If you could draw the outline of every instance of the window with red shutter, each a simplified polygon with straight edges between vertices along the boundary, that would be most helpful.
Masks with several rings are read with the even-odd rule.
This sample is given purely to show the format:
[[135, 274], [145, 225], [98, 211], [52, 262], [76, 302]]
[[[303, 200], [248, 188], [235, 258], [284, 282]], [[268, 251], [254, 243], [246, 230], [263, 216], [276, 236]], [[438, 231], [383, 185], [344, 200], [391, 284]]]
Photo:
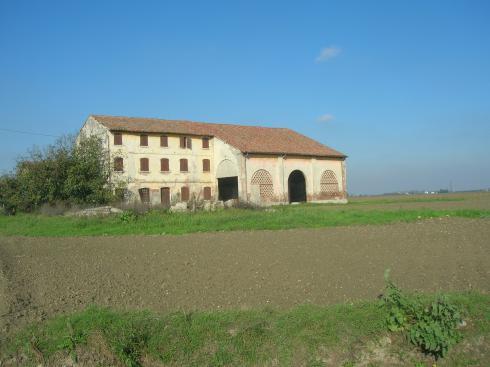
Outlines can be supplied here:
[[147, 158], [140, 158], [140, 171], [143, 172], [148, 172], [149, 170], [149, 159]]
[[180, 136], [180, 148], [185, 149], [185, 148], [192, 149], [192, 139], [189, 137], [182, 136], [181, 138]]
[[188, 201], [189, 199], [189, 188], [185, 186], [181, 188], [181, 201]]
[[164, 172], [168, 172], [169, 170], [169, 159], [165, 158], [162, 158], [161, 161], [161, 171]]
[[149, 188], [142, 188], [137, 191], [139, 191], [140, 199], [142, 203], [149, 204], [150, 202], [150, 195]]
[[188, 160], [186, 159], [180, 159], [180, 171], [183, 172], [188, 172]]
[[148, 135], [140, 135], [140, 146], [148, 146]]
[[203, 190], [203, 196], [204, 200], [211, 200], [211, 188], [209, 187], [204, 187]]
[[207, 137], [203, 137], [202, 140], [202, 148], [205, 149], [209, 149], [209, 138]]
[[168, 147], [168, 137], [166, 136], [160, 136], [160, 146], [163, 147]]
[[114, 145], [122, 145], [122, 134], [120, 133], [114, 133]]
[[208, 159], [203, 159], [202, 164], [203, 162], [203, 172], [210, 172], [210, 160]]
[[114, 160], [114, 171], [118, 172], [122, 172], [123, 170], [123, 158], [119, 157], [116, 157]]

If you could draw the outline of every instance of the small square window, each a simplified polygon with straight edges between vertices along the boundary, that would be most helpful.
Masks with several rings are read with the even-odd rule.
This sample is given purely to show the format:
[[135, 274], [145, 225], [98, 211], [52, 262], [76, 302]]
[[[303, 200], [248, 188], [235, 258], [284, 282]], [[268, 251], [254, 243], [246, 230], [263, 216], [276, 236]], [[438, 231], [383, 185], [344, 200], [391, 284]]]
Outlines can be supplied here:
[[182, 136], [181, 138], [180, 136], [180, 148], [185, 149], [192, 149], [192, 139], [189, 137]]
[[120, 133], [114, 133], [114, 145], [122, 145], [122, 134]]
[[116, 157], [114, 160], [114, 171], [117, 172], [123, 172], [123, 158], [119, 157]]
[[165, 158], [162, 158], [161, 161], [161, 172], [169, 172], [169, 159]]
[[180, 171], [183, 172], [188, 172], [188, 160], [186, 159], [180, 159]]
[[190, 196], [189, 192], [189, 188], [185, 186], [181, 188], [181, 201], [188, 201]]
[[204, 187], [203, 190], [203, 196], [204, 200], [211, 200], [211, 187]]
[[147, 158], [141, 158], [140, 161], [140, 171], [143, 172], [149, 172], [149, 159]]
[[203, 137], [202, 140], [202, 148], [205, 149], [209, 149], [209, 138], [207, 137]]
[[203, 159], [202, 164], [203, 162], [203, 172], [210, 172], [210, 160], [208, 159]]

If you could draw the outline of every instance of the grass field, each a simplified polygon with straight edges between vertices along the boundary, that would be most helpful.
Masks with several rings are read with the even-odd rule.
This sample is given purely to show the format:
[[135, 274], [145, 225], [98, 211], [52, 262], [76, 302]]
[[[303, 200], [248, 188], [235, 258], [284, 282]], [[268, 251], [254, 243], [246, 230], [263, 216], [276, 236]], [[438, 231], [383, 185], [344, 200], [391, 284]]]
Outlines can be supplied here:
[[[314, 205], [277, 206], [268, 210], [238, 209], [228, 209], [215, 212], [171, 213], [155, 210], [144, 215], [126, 218], [120, 215], [86, 218], [24, 214], [13, 216], [0, 216], [0, 235], [43, 236], [85, 236], [108, 235], [133, 235], [179, 234], [201, 232], [244, 230], [268, 230], [298, 228], [315, 228], [339, 226], [379, 224], [387, 224], [397, 222], [408, 222], [432, 218], [449, 217], [478, 218], [490, 218], [490, 209], [435, 209], [425, 208], [415, 209], [399, 207], [395, 208], [369, 209], [366, 201], [354, 202], [348, 206]], [[369, 205], [380, 203], [370, 201]], [[356, 208], [363, 205], [363, 209]]]
[[[419, 353], [401, 334], [387, 332], [385, 321], [385, 310], [378, 301], [324, 307], [312, 306], [301, 306], [288, 311], [277, 311], [273, 310], [201, 312], [189, 313], [179, 312], [163, 315], [147, 312], [119, 312], [93, 307], [69, 316], [62, 316], [24, 330], [11, 339], [3, 351], [12, 357], [21, 351], [26, 354], [26, 364], [32, 362], [58, 366], [76, 359], [82, 365], [91, 365], [89, 361], [96, 361], [98, 365], [155, 366], [333, 366], [421, 366], [430, 365], [432, 358]], [[474, 293], [450, 294], [450, 300], [462, 309], [467, 326], [463, 329], [464, 341], [455, 347], [445, 359], [439, 361], [438, 366], [484, 366], [490, 363], [488, 351], [490, 345], [477, 342], [490, 337], [490, 296]]]

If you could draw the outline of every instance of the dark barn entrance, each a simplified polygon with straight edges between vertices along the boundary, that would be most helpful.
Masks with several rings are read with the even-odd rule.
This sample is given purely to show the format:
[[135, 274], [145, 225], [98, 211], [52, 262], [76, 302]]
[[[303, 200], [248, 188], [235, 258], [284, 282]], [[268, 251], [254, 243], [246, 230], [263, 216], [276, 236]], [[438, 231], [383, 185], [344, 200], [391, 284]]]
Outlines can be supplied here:
[[218, 186], [219, 200], [226, 201], [232, 199], [238, 199], [238, 176], [228, 177], [218, 178]]
[[306, 187], [305, 178], [302, 172], [298, 170], [294, 170], [290, 175], [288, 179], [289, 202], [306, 202], [307, 198], [306, 197]]

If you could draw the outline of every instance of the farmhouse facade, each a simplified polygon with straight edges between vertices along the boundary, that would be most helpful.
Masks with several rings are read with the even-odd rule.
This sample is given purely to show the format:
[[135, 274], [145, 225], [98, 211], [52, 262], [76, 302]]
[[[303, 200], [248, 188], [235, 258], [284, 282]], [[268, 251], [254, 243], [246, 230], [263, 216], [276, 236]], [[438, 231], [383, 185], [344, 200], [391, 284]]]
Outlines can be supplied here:
[[188, 201], [194, 198], [205, 200], [236, 200], [262, 204], [301, 202], [346, 202], [346, 178], [345, 155], [314, 140], [289, 129], [194, 122], [188, 121], [92, 115], [85, 121], [80, 133], [88, 136], [94, 134], [100, 137], [108, 149], [114, 179], [127, 181], [127, 199], [168, 206], [180, 201]]

